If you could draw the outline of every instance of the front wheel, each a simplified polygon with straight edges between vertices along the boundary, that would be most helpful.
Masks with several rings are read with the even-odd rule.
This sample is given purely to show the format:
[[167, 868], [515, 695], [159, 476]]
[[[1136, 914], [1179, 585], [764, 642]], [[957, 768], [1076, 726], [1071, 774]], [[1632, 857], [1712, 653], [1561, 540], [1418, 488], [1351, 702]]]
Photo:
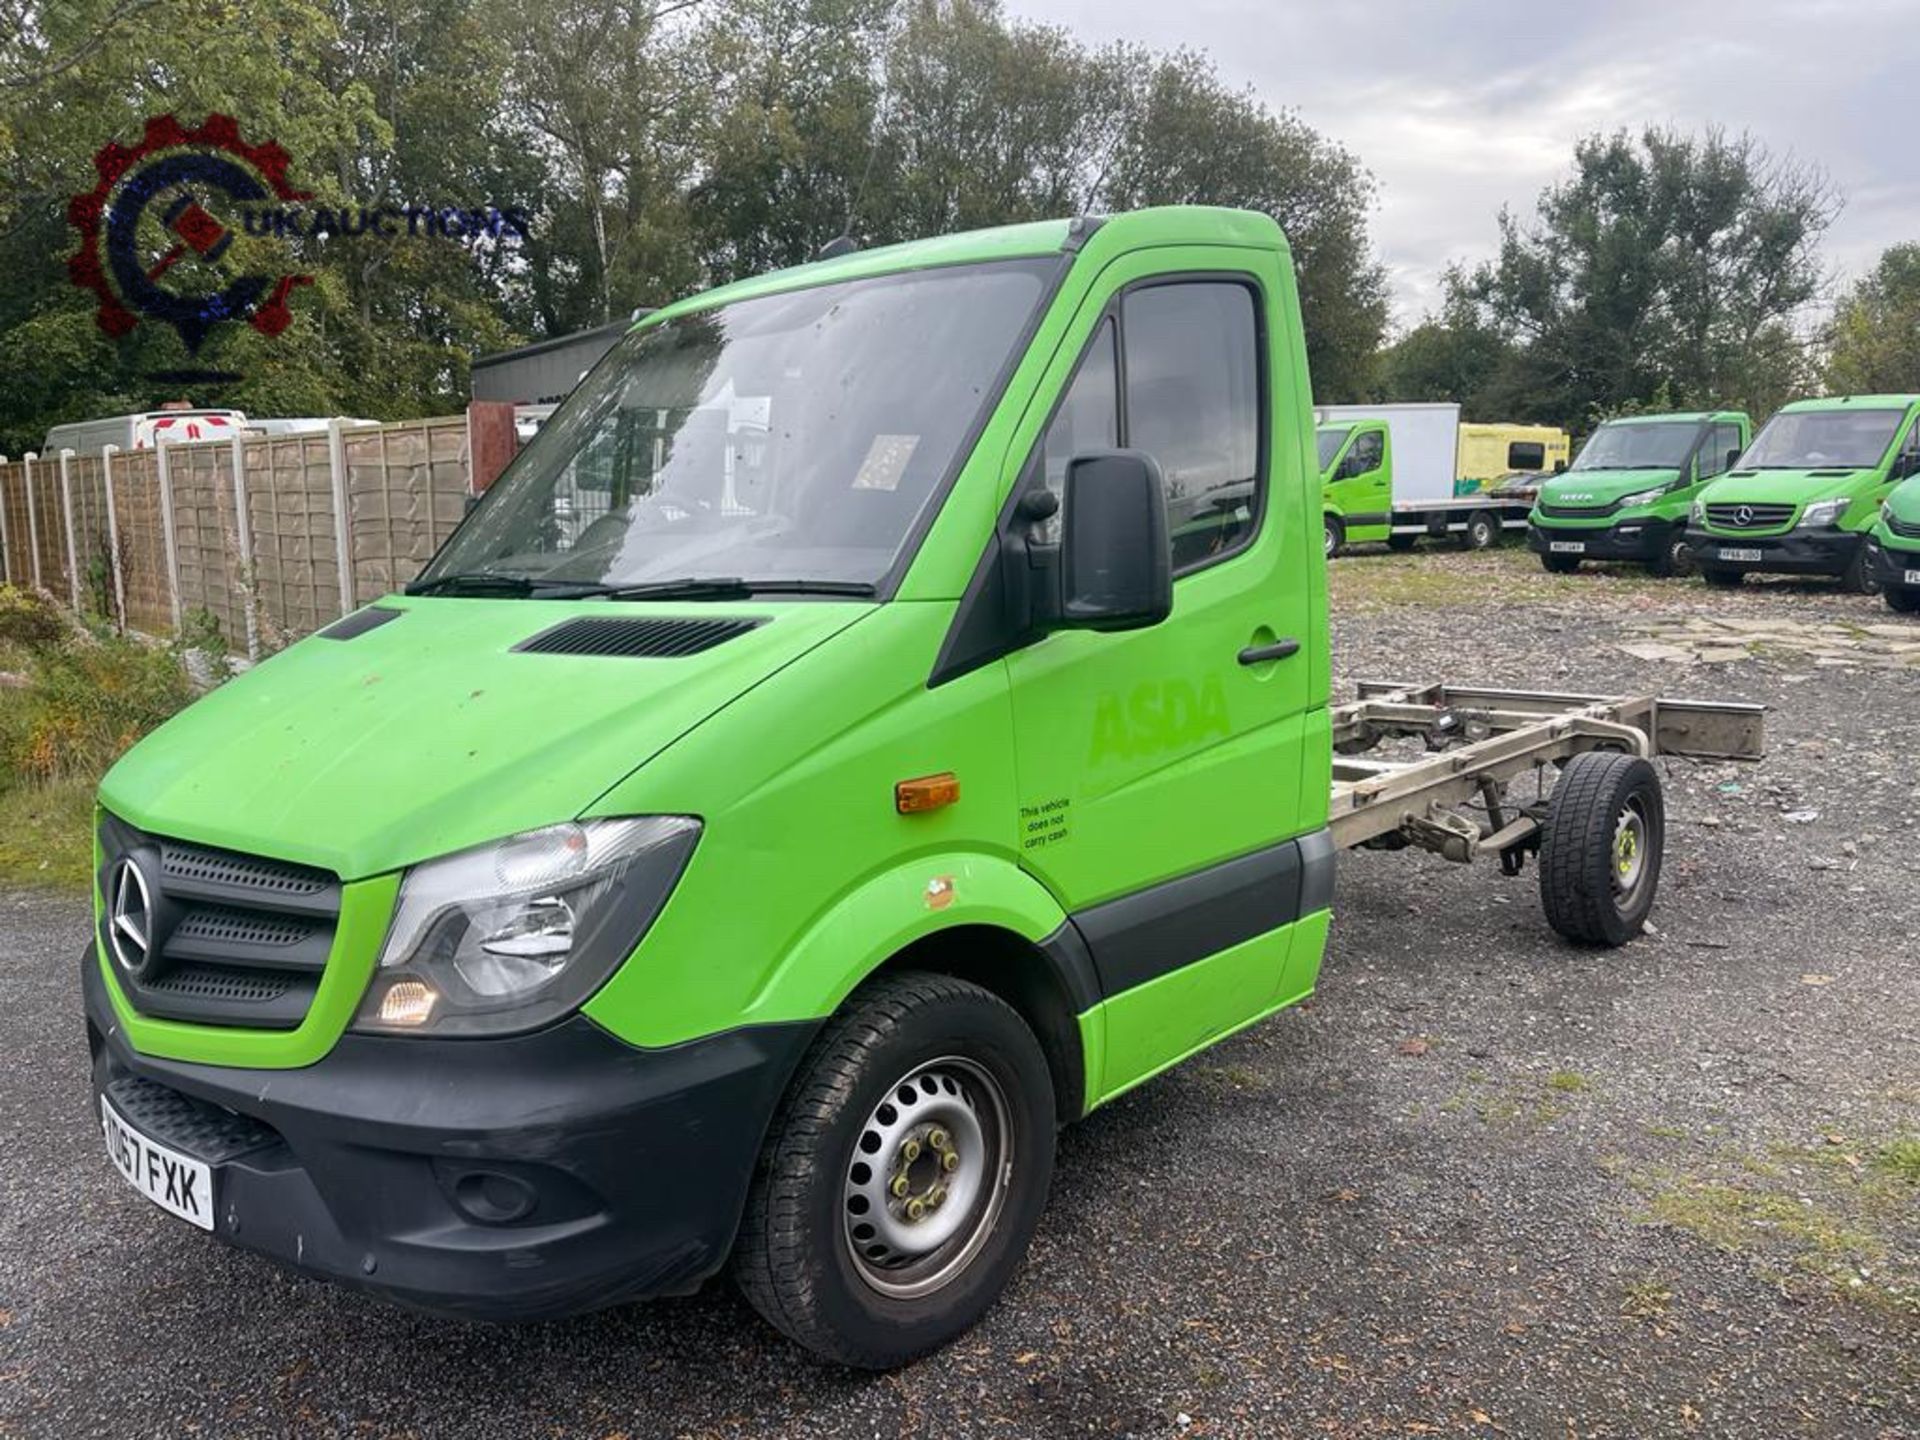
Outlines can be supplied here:
[[1565, 554], [1555, 554], [1548, 552], [1540, 556], [1544, 570], [1554, 574], [1572, 574], [1580, 569], [1580, 561], [1578, 557]]
[[911, 972], [881, 978], [858, 991], [815, 1041], [772, 1125], [747, 1205], [734, 1262], [735, 1277], [754, 1309], [788, 1337], [825, 1359], [867, 1369], [892, 1368], [959, 1337], [993, 1304], [1023, 1257], [1044, 1206], [1054, 1156], [1054, 1096], [1047, 1064], [1034, 1035], [1014, 1009], [981, 987], [943, 975]]
[[1541, 900], [1549, 923], [1564, 938], [1580, 943], [1620, 947], [1642, 932], [1657, 890], [1664, 848], [1664, 802], [1657, 774], [1647, 759], [1619, 752], [1595, 751], [1577, 754], [1567, 763], [1551, 795], [1547, 821], [1543, 828], [1539, 864]]
[[1673, 533], [1665, 540], [1648, 567], [1651, 574], [1661, 578], [1686, 578], [1695, 572], [1695, 557], [1692, 549], [1682, 533]]
[[1324, 551], [1326, 558], [1331, 559], [1341, 554], [1345, 544], [1344, 527], [1343, 523], [1339, 518], [1332, 515], [1326, 515], [1323, 522], [1324, 538]]
[[1840, 588], [1843, 593], [1857, 595], [1873, 595], [1880, 592], [1882, 584], [1874, 577], [1868, 562], [1866, 546], [1856, 548], [1853, 558], [1840, 578]]
[[1891, 610], [1905, 614], [1920, 613], [1920, 588], [1889, 585], [1883, 591], [1886, 604]]
[[1713, 566], [1703, 566], [1700, 572], [1705, 583], [1714, 588], [1737, 588], [1744, 582], [1744, 572]]
[[1483, 511], [1472, 514], [1467, 523], [1464, 538], [1465, 548], [1475, 551], [1489, 549], [1499, 542], [1502, 533], [1500, 519], [1490, 512]]

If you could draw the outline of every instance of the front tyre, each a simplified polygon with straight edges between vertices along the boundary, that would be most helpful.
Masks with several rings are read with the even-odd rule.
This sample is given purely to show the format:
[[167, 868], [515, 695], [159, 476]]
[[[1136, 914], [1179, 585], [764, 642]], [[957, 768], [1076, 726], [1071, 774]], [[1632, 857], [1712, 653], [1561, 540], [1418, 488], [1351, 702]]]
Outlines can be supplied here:
[[1553, 791], [1541, 843], [1539, 870], [1542, 903], [1549, 923], [1561, 936], [1578, 943], [1619, 947], [1641, 934], [1656, 894], [1664, 851], [1664, 803], [1657, 773], [1647, 759], [1619, 752], [1594, 751], [1577, 754], [1567, 762]]
[[1745, 572], [1735, 569], [1729, 569], [1713, 566], [1702, 566], [1700, 573], [1705, 583], [1711, 587], [1727, 589], [1737, 588], [1743, 584], [1745, 577]]
[[1694, 573], [1696, 566], [1694, 552], [1682, 533], [1671, 533], [1662, 543], [1658, 551], [1648, 566], [1649, 573], [1660, 578], [1686, 578]]
[[1323, 522], [1324, 536], [1324, 554], [1329, 560], [1341, 554], [1345, 546], [1344, 524], [1337, 516], [1326, 515]]
[[1885, 601], [1888, 607], [1895, 612], [1906, 614], [1920, 613], [1920, 588], [1887, 585], [1883, 592]]
[[1541, 553], [1541, 562], [1544, 569], [1549, 573], [1565, 575], [1577, 572], [1580, 568], [1580, 561], [1577, 556], [1549, 553]]
[[1856, 548], [1854, 556], [1840, 577], [1840, 588], [1843, 593], [1855, 595], [1873, 595], [1881, 592], [1881, 584], [1874, 576], [1868, 562], [1866, 547], [1862, 545]]
[[1464, 534], [1464, 548], [1473, 551], [1485, 550], [1496, 546], [1502, 537], [1502, 526], [1498, 516], [1488, 511], [1479, 511], [1470, 516]]
[[814, 1042], [772, 1124], [749, 1197], [734, 1260], [735, 1277], [754, 1309], [790, 1338], [823, 1358], [866, 1369], [888, 1369], [947, 1343], [972, 1326], [995, 1301], [1023, 1257], [1044, 1206], [1054, 1156], [1055, 1100], [1046, 1060], [1032, 1032], [1012, 1008], [983, 988], [944, 975], [910, 972], [880, 978], [857, 992]]

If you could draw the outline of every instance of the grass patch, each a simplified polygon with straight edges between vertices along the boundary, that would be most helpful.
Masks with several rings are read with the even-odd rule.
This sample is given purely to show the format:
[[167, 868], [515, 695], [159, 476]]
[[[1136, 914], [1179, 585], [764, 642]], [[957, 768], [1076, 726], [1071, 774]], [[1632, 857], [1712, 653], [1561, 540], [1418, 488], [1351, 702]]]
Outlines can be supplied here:
[[1469, 554], [1439, 546], [1401, 554], [1364, 549], [1331, 562], [1328, 568], [1331, 603], [1334, 613], [1409, 605], [1452, 608], [1477, 604], [1545, 602], [1590, 602], [1597, 594], [1658, 593], [1661, 585], [1634, 567], [1591, 568], [1568, 576], [1544, 572], [1537, 557], [1512, 541], [1494, 550]]
[[0, 790], [0, 883], [82, 890], [89, 885], [92, 862], [91, 826], [95, 785], [91, 781], [68, 780], [44, 785], [11, 786]]
[[1890, 1143], [1880, 1149], [1872, 1163], [1877, 1171], [1909, 1186], [1920, 1187], [1920, 1138], [1905, 1138]]
[[1546, 1081], [1547, 1087], [1551, 1090], [1563, 1093], [1580, 1093], [1591, 1089], [1591, 1082], [1578, 1072], [1562, 1070], [1553, 1072]]

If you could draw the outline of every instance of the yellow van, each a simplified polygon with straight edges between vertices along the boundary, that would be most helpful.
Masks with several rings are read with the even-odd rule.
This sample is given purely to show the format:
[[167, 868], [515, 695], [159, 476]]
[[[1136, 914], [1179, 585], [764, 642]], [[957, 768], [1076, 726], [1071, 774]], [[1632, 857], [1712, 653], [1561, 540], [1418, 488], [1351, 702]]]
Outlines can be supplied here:
[[1455, 495], [1477, 494], [1503, 477], [1518, 474], [1548, 475], [1565, 468], [1570, 458], [1571, 442], [1567, 431], [1549, 426], [1496, 423], [1464, 423], [1460, 425]]

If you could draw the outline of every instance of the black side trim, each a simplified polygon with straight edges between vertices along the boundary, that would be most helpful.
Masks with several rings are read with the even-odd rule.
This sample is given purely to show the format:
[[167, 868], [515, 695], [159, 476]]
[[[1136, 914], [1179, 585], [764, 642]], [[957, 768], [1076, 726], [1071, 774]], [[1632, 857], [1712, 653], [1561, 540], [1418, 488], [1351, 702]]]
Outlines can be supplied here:
[[401, 617], [406, 611], [378, 606], [369, 606], [348, 615], [317, 632], [318, 637], [340, 641], [350, 640]]
[[1392, 518], [1391, 512], [1367, 512], [1365, 513], [1353, 513], [1338, 517], [1348, 526], [1390, 525]]
[[1338, 853], [1329, 830], [1324, 829], [1301, 837], [1298, 842], [1301, 854], [1301, 890], [1297, 920], [1331, 907], [1335, 889]]
[[1071, 918], [1050, 936], [1040, 942], [1038, 947], [1046, 956], [1063, 985], [1074, 1012], [1080, 1014], [1090, 1009], [1102, 999], [1100, 977], [1085, 938]]
[[1299, 919], [1301, 908], [1303, 860], [1301, 842], [1290, 841], [1095, 906], [1073, 917], [1091, 951], [1104, 996], [1112, 996]]

